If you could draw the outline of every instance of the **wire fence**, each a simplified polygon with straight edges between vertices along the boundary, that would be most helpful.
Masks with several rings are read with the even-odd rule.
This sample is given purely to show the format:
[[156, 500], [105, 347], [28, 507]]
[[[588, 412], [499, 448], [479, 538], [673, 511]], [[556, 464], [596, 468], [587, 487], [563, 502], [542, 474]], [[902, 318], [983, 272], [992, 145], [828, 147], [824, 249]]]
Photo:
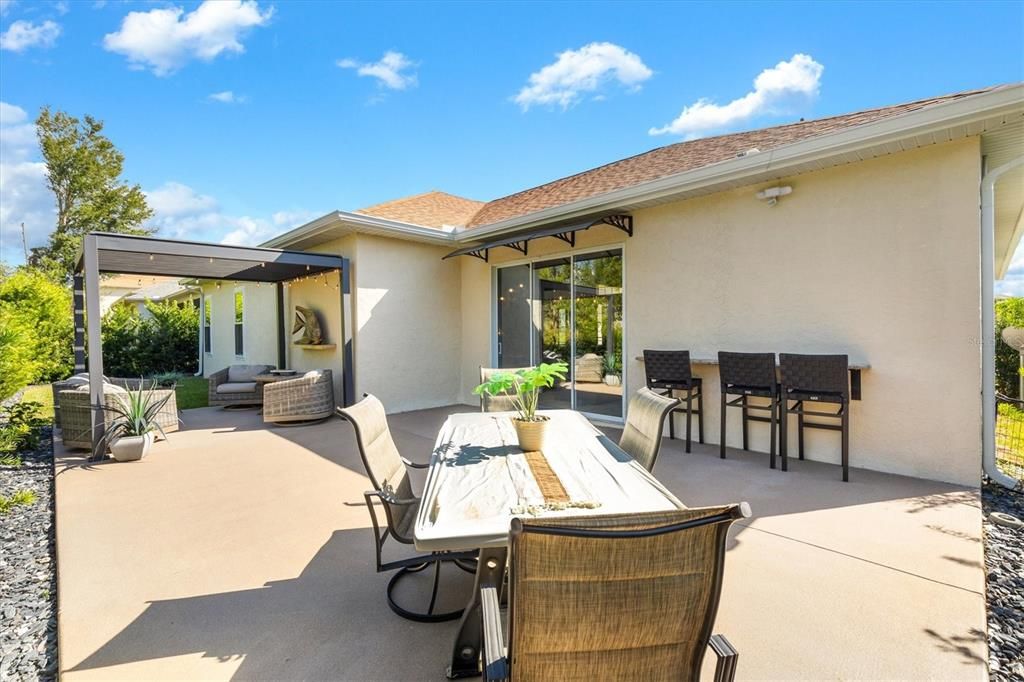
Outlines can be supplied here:
[[998, 468], [1007, 475], [1020, 480], [1024, 480], [1024, 401], [1017, 400], [1001, 395], [997, 395], [996, 444], [996, 460]]

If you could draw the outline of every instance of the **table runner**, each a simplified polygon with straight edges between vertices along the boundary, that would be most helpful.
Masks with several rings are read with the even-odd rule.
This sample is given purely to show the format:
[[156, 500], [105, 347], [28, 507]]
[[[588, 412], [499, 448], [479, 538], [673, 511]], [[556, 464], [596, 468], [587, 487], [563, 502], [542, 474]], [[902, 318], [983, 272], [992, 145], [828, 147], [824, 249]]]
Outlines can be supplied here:
[[542, 494], [545, 504], [570, 503], [570, 497], [542, 451], [526, 451], [524, 455], [531, 472]]

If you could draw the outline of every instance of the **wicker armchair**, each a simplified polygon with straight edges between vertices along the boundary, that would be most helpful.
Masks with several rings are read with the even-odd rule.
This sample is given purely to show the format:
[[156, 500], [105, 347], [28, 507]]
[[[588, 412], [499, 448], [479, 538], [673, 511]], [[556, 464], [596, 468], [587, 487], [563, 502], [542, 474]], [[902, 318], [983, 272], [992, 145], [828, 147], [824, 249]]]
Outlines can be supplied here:
[[[80, 449], [92, 449], [92, 429], [89, 390], [71, 389], [59, 392], [59, 402], [61, 406], [62, 440], [66, 447]], [[174, 389], [152, 389], [153, 398], [158, 400], [167, 397], [167, 401], [157, 414], [156, 420], [165, 433], [178, 431], [180, 422]], [[116, 388], [110, 389], [110, 383], [104, 386], [104, 404], [111, 407], [116, 405]], [[109, 424], [115, 416], [105, 411], [105, 423]], [[139, 380], [129, 380], [134, 382], [136, 391], [139, 384]]]
[[335, 413], [332, 370], [324, 369], [311, 371], [300, 377], [266, 384], [263, 389], [263, 422], [283, 424], [327, 419]]
[[738, 654], [723, 635], [712, 635], [722, 584], [727, 532], [732, 521], [750, 516], [749, 506], [745, 504], [634, 514], [552, 518], [513, 519], [509, 539], [508, 605], [509, 639], [506, 651], [503, 633], [498, 584], [481, 584], [485, 680], [699, 680], [705, 650], [710, 646], [718, 658], [715, 682], [734, 680]]
[[208, 380], [208, 405], [225, 407], [232, 406], [254, 406], [262, 405], [264, 386], [261, 382], [255, 381], [254, 377], [267, 372], [274, 368], [269, 365], [234, 365], [209, 375]]
[[[60, 395], [63, 391], [76, 389], [89, 384], [89, 376], [87, 372], [77, 374], [62, 381], [55, 382], [51, 384], [54, 408], [54, 424], [57, 429], [62, 428], [61, 417]], [[151, 389], [156, 387], [156, 381], [137, 378], [111, 378], [103, 377], [104, 383], [131, 390], [137, 390], [141, 387]]]

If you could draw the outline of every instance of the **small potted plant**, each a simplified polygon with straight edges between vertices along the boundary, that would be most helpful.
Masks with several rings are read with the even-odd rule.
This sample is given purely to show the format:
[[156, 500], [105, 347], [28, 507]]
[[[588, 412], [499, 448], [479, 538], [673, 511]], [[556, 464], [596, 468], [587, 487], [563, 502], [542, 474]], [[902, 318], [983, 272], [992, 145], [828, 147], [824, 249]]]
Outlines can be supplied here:
[[512, 419], [517, 435], [520, 448], [525, 451], [542, 451], [548, 417], [536, 414], [541, 389], [553, 386], [556, 379], [564, 380], [569, 367], [564, 361], [554, 363], [542, 363], [536, 367], [510, 372], [499, 372], [493, 375], [490, 380], [476, 387], [473, 392], [478, 395], [485, 393], [493, 396], [505, 395], [510, 397], [518, 413]]
[[614, 352], [610, 351], [604, 355], [604, 383], [609, 386], [619, 386], [621, 383], [621, 371]]
[[157, 415], [170, 398], [171, 393], [158, 397], [151, 391], [145, 390], [140, 381], [140, 388], [136, 390], [112, 394], [112, 404], [99, 406], [101, 410], [113, 414], [112, 420], [106, 425], [104, 434], [97, 446], [97, 455], [101, 455], [108, 446], [114, 459], [120, 462], [139, 460], [147, 454], [152, 444], [156, 431], [165, 439], [166, 435], [157, 420]]

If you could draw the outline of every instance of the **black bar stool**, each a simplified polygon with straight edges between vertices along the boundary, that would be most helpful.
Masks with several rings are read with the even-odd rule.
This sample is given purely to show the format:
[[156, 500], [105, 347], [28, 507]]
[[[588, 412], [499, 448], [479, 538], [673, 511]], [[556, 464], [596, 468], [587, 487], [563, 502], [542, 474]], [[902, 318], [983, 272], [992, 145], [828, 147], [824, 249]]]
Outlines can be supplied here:
[[[779, 420], [779, 387], [776, 378], [775, 353], [745, 353], [720, 351], [718, 355], [721, 387], [720, 434], [720, 458], [726, 459], [727, 408], [733, 407], [742, 409], [742, 450], [748, 450], [748, 421], [770, 423], [770, 468], [776, 468], [776, 431]], [[751, 397], [769, 398], [768, 405], [749, 403]], [[750, 410], [769, 413], [769, 416], [749, 415]], [[730, 401], [728, 395], [738, 396]]]
[[[670, 438], [675, 439], [674, 421], [673, 416], [675, 412], [685, 412], [687, 416], [686, 425], [686, 453], [691, 452], [691, 441], [692, 415], [696, 414], [698, 422], [698, 438], [700, 443], [704, 444], [702, 378], [692, 376], [689, 351], [674, 351], [644, 350], [646, 385], [650, 389], [673, 398], [673, 391], [680, 391], [686, 393], [682, 398], [685, 406], [676, 407], [668, 414]], [[695, 400], [697, 409], [692, 409]]]
[[[787, 470], [787, 419], [790, 412], [798, 415], [798, 447], [799, 459], [804, 460], [804, 428], [816, 428], [841, 432], [841, 454], [844, 482], [849, 480], [849, 372], [847, 355], [813, 355], [780, 353], [782, 424], [780, 439], [780, 450], [783, 471]], [[836, 412], [805, 409], [806, 402], [834, 404], [838, 406]], [[804, 417], [822, 418], [838, 420], [838, 423], [806, 421]], [[789, 401], [796, 401], [793, 406], [789, 407]]]

